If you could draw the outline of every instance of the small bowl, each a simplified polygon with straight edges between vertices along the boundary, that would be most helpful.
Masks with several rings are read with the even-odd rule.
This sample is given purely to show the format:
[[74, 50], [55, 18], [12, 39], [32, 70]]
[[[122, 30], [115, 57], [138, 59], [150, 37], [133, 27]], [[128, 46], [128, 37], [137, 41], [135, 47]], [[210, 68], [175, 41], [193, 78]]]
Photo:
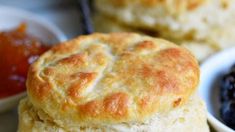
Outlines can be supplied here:
[[201, 66], [201, 80], [199, 88], [199, 93], [206, 103], [206, 104], [208, 111], [208, 119], [213, 128], [220, 132], [234, 132], [234, 130], [225, 125], [220, 117], [219, 110], [221, 105], [219, 97], [219, 83], [221, 79], [222, 76], [228, 72], [233, 64], [235, 64], [235, 46], [234, 48], [228, 49], [218, 53], [214, 55], [205, 61]]
[[[27, 33], [28, 33], [38, 38], [47, 44], [53, 44], [64, 41], [66, 40], [66, 36], [62, 33], [60, 29], [59, 29], [54, 25], [47, 21], [39, 17], [32, 13], [22, 10], [9, 7], [1, 6], [0, 7], [0, 32], [3, 31], [10, 30], [15, 28], [22, 22], [27, 24]], [[1, 99], [0, 100], [0, 112], [3, 112], [13, 108], [14, 107], [18, 104], [19, 100], [25, 96], [27, 92], [23, 92]]]

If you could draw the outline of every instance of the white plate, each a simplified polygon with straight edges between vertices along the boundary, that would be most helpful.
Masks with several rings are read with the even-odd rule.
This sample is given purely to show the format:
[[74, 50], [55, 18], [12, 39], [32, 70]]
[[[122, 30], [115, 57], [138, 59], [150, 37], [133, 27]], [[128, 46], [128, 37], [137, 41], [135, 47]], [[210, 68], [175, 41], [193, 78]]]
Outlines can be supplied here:
[[235, 64], [235, 48], [231, 48], [223, 51], [214, 55], [203, 63], [201, 66], [201, 80], [199, 88], [199, 92], [202, 97], [205, 101], [207, 106], [208, 112], [208, 119], [211, 124], [217, 131], [222, 132], [234, 132], [233, 130], [222, 123], [219, 114], [220, 103], [219, 98], [219, 83], [222, 75], [229, 71], [230, 67], [234, 64]]
[[[64, 41], [66, 40], [66, 36], [62, 33], [60, 29], [56, 27], [56, 26], [32, 13], [23, 10], [2, 6], [0, 6], [0, 31], [9, 30], [15, 28], [21, 23], [23, 22], [27, 24], [27, 32], [32, 35], [38, 38], [47, 44], [52, 44]], [[16, 131], [17, 123], [17, 117], [16, 110], [10, 111], [3, 113], [1, 113], [1, 112], [6, 111], [10, 109], [15, 108], [18, 103], [18, 101], [26, 95], [25, 91], [24, 93], [20, 93], [16, 95], [7, 98], [1, 99], [0, 99], [0, 131], [3, 132], [11, 132]]]
[[64, 41], [66, 40], [66, 36], [61, 32], [61, 30], [54, 25], [47, 21], [32, 13], [22, 10], [19, 9], [2, 6], [0, 6], [0, 31], [5, 30], [9, 30], [16, 27], [21, 23], [23, 22], [27, 23], [28, 28], [27, 32], [30, 34], [31, 34], [48, 43], [54, 43]]

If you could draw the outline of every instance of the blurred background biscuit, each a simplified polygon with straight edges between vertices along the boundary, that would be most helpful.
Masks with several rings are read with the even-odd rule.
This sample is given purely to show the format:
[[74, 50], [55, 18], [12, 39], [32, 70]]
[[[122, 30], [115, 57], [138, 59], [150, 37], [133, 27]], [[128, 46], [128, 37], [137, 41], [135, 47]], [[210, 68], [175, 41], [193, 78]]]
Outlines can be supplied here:
[[[161, 37], [173, 41], [178, 44], [185, 44], [187, 41], [195, 43], [205, 44], [212, 49], [213, 53], [219, 50], [231, 47], [235, 45], [235, 37], [231, 36], [235, 33], [235, 1], [233, 0], [181, 0], [177, 1], [167, 0], [136, 0], [132, 1], [124, 0], [120, 1], [112, 0], [95, 0], [95, 6], [96, 12], [94, 15], [104, 16], [103, 20], [99, 20], [99, 23], [105, 23], [106, 19], [110, 24], [110, 20], [105, 18], [112, 18], [112, 25], [108, 24], [109, 26], [105, 27], [103, 31], [101, 26], [98, 31], [110, 32], [119, 31], [134, 31], [146, 33], [149, 35]], [[201, 53], [194, 54], [200, 62], [201, 61], [208, 57], [212, 53], [203, 53], [199, 52]], [[195, 53], [194, 49], [190, 49], [193, 53]], [[187, 48], [192, 47], [190, 46], [186, 46]]]

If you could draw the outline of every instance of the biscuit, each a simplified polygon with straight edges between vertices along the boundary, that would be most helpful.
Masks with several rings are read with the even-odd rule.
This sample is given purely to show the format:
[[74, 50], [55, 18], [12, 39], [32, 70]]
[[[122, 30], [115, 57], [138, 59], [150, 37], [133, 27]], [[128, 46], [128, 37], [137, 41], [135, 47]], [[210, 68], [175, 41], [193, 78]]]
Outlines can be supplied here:
[[172, 0], [136, 0], [132, 1], [124, 0], [119, 1], [113, 0], [95, 0], [95, 6], [98, 11], [112, 18], [121, 23], [125, 23], [127, 26], [157, 31], [158, 32], [163, 33], [163, 36], [169, 36], [175, 39], [180, 39], [189, 37], [193, 37], [193, 39], [206, 39], [207, 35], [213, 32], [214, 28], [218, 28], [223, 29], [224, 25], [229, 25], [233, 27], [235, 20], [235, 0]]
[[[131, 31], [144, 33], [153, 36], [161, 37], [167, 39], [188, 48], [195, 47], [198, 49], [205, 47], [208, 50], [200, 49], [206, 52], [198, 52], [196, 53], [194, 49], [189, 49], [192, 51], [199, 61], [205, 60], [209, 56], [213, 53], [228, 48], [235, 46], [235, 37], [232, 35], [235, 34], [235, 1], [233, 0], [164, 0], [133, 0], [135, 1], [122, 0], [118, 1], [114, 0], [96, 0], [95, 5], [97, 11], [101, 16], [105, 16], [99, 23], [103, 23], [107, 22], [107, 26], [99, 27], [99, 31], [103, 31], [104, 28], [106, 33], [107, 32], [116, 30], [121, 31]], [[188, 46], [186, 42], [189, 42]]]
[[167, 113], [179, 107], [183, 106], [196, 91], [199, 80], [199, 67], [197, 62], [193, 55], [185, 49], [165, 40], [150, 37], [131, 33], [123, 33], [101, 34], [96, 33], [88, 36], [81, 36], [77, 38], [56, 46], [41, 56], [29, 69], [27, 81], [27, 90], [29, 99], [35, 109], [40, 109], [50, 117], [58, 125], [66, 129], [78, 125], [107, 125], [121, 123], [140, 123], [147, 120], [157, 113], [162, 114]]
[[121, 132], [119, 131], [126, 132], [155, 132], [173, 132], [171, 131], [178, 132], [208, 132], [209, 130], [206, 120], [206, 110], [205, 106], [203, 102], [199, 97], [194, 95], [189, 100], [186, 104], [181, 107], [179, 107], [166, 114], [155, 114], [154, 116], [143, 123], [123, 123], [113, 124], [91, 125], [81, 126], [79, 125], [71, 127], [68, 129], [59, 126], [54, 123], [54, 120], [50, 118], [47, 114], [40, 110], [34, 108], [28, 99], [25, 99], [20, 102], [19, 111], [19, 132], [59, 132], [66, 132], [70, 131], [75, 132], [86, 132], [84, 131], [91, 132]]

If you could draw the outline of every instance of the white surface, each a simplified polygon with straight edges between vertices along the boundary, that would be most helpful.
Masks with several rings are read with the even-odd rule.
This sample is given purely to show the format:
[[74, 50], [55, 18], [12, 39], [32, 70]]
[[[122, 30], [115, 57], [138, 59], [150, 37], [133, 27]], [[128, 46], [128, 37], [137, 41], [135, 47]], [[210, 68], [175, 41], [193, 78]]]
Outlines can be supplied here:
[[61, 29], [66, 35], [67, 38], [73, 38], [77, 36], [81, 33], [79, 21], [79, 13], [76, 4], [72, 4], [77, 1], [71, 0], [0, 0], [0, 5], [5, 5], [24, 9], [28, 11], [32, 12], [45, 19], [51, 22]]
[[73, 0], [0, 0], [0, 5], [5, 5], [24, 9], [34, 13], [38, 16], [51, 22], [58, 27], [66, 34], [67, 38], [73, 38], [81, 34], [81, 30], [79, 22], [79, 13], [77, 7], [75, 3], [77, 1]]
[[[66, 36], [64, 35], [60, 29], [59, 29], [53, 24], [41, 18], [34, 14], [24, 11], [17, 9], [1, 6], [0, 7], [0, 31], [3, 30], [8, 30], [17, 27], [20, 23], [24, 22], [27, 24], [28, 28], [27, 27], [27, 32], [39, 38], [45, 42], [46, 43], [51, 43], [51, 44], [60, 42], [66, 40]], [[15, 132], [17, 127], [17, 116], [16, 107], [14, 111], [7, 112], [0, 114], [0, 132]], [[26, 93], [23, 93], [3, 99], [0, 99], [0, 112], [5, 111], [8, 109], [12, 109], [14, 106], [15, 108], [18, 103], [19, 99], [26, 95], [24, 94]]]
[[28, 33], [33, 35], [46, 42], [47, 43], [55, 43], [60, 41], [64, 41], [66, 40], [66, 36], [62, 33], [63, 32], [51, 23], [41, 18], [36, 16], [36, 15], [26, 11], [18, 9], [8, 7], [0, 6], [0, 31], [4, 30], [8, 30], [14, 28], [16, 28], [19, 24], [23, 22], [27, 24], [27, 31]]
[[208, 109], [208, 119], [212, 126], [219, 132], [235, 132], [220, 121], [219, 112], [220, 105], [219, 96], [219, 82], [221, 78], [222, 75], [229, 71], [230, 67], [234, 64], [235, 64], [235, 48], [230, 48], [232, 49], [225, 50], [213, 56], [204, 62], [201, 66], [201, 82], [199, 88], [199, 92], [202, 97], [205, 101]]

